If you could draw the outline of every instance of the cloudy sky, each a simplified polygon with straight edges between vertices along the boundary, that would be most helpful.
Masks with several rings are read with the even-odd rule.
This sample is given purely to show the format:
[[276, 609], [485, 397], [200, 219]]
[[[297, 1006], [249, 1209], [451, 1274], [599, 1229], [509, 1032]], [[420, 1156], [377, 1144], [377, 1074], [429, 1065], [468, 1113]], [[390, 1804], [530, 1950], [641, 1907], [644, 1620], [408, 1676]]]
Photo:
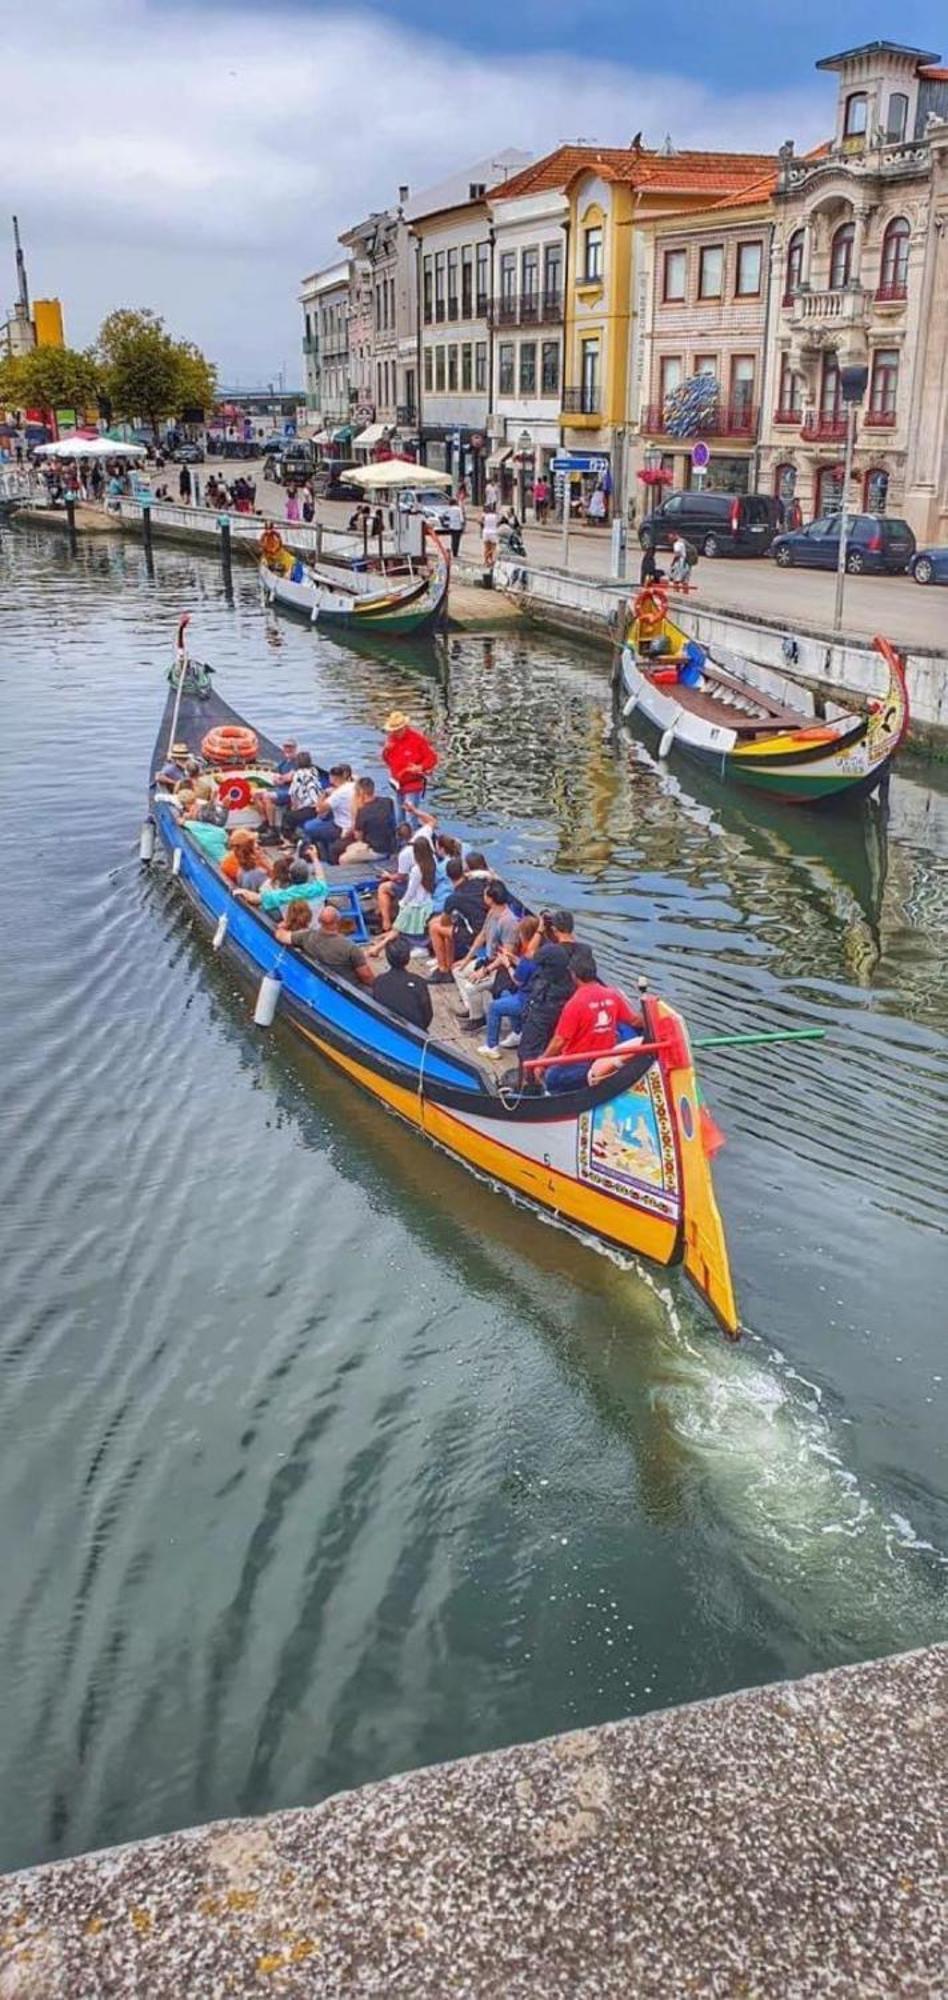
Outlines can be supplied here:
[[[85, 345], [112, 306], [152, 304], [176, 333], [196, 338], [230, 382], [300, 381], [298, 292], [300, 276], [333, 257], [335, 232], [393, 200], [402, 181], [417, 191], [494, 148], [517, 146], [537, 153], [576, 138], [622, 145], [641, 127], [647, 142], [768, 150], [792, 135], [800, 148], [825, 135], [833, 107], [833, 80], [812, 70], [818, 56], [894, 31], [888, 6], [868, 0], [757, 0], [677, 0], [673, 10], [635, 0], [504, 0], [384, 0], [344, 9], [316, 0], [11, 0], [0, 0], [0, 46], [3, 50], [0, 176], [4, 211], [20, 215], [33, 294], [62, 296], [70, 344]], [[944, 0], [901, 0], [896, 31], [909, 43], [941, 53], [948, 43]], [[0, 312], [13, 300], [12, 249], [0, 260]]]

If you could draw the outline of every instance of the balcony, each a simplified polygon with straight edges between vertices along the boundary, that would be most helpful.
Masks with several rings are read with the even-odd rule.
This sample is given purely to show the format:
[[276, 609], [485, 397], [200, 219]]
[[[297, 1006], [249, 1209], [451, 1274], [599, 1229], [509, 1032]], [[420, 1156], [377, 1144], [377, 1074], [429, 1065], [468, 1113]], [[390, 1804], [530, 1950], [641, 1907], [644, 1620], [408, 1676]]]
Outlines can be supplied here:
[[873, 296], [876, 307], [884, 309], [902, 306], [907, 300], [907, 283], [903, 280], [877, 286]]
[[602, 393], [598, 384], [579, 387], [566, 387], [562, 394], [561, 409], [563, 416], [575, 416], [594, 417], [598, 420], [601, 416]]
[[480, 319], [487, 319], [489, 316], [491, 303], [490, 296], [487, 292], [482, 292], [478, 291], [476, 298], [476, 317]]
[[[734, 405], [721, 404], [710, 414], [701, 416], [698, 433], [701, 437], [746, 439], [756, 436], [759, 412], [757, 406], [741, 402]], [[668, 429], [663, 405], [652, 405], [643, 407], [640, 423], [643, 432], [663, 436], [672, 436]], [[689, 437], [678, 440], [683, 444], [690, 444], [693, 440]], [[799, 422], [799, 411], [791, 421]]]
[[563, 297], [561, 293], [542, 294], [538, 292], [503, 295], [494, 302], [491, 320], [495, 327], [528, 327], [542, 324], [553, 325], [561, 323], [563, 318]]
[[774, 411], [772, 420], [775, 426], [782, 426], [800, 428], [803, 413], [801, 407], [778, 407]]
[[449, 296], [447, 303], [447, 316], [449, 321], [458, 321], [458, 301], [457, 296]]
[[848, 330], [863, 329], [867, 323], [871, 295], [859, 285], [849, 285], [840, 288], [821, 290], [798, 289], [792, 295], [787, 309], [793, 326], [801, 331], [806, 346], [808, 336], [812, 345], [821, 345], [828, 335]]
[[847, 432], [847, 420], [845, 416], [832, 412], [824, 412], [810, 410], [804, 416], [800, 429], [801, 438], [808, 442], [832, 442], [841, 443], [845, 441]]
[[396, 407], [396, 428], [401, 429], [409, 429], [414, 427], [417, 423], [418, 414], [416, 409], [413, 405], [407, 404]]
[[874, 429], [893, 429], [896, 425], [897, 417], [895, 409], [877, 409], [869, 408], [862, 413], [862, 425], [867, 428]]

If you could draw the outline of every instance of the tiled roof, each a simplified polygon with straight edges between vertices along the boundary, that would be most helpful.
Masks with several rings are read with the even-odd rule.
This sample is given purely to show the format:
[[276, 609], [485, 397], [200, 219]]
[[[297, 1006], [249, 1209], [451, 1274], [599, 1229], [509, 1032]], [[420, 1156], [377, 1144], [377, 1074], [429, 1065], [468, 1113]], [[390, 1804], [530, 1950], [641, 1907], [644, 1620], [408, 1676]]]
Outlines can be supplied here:
[[776, 172], [772, 169], [751, 182], [739, 191], [727, 194], [709, 205], [714, 209], [727, 209], [753, 206], [768, 200], [775, 190], [777, 179]]
[[925, 80], [938, 81], [948, 81], [948, 68], [941, 67], [934, 65], [924, 65], [919, 70], [919, 76]]
[[724, 194], [747, 187], [750, 175], [762, 175], [775, 168], [774, 155], [683, 151], [667, 154], [643, 149], [564, 145], [490, 191], [488, 199], [501, 199], [566, 188], [579, 172], [594, 172], [606, 180], [656, 192]]

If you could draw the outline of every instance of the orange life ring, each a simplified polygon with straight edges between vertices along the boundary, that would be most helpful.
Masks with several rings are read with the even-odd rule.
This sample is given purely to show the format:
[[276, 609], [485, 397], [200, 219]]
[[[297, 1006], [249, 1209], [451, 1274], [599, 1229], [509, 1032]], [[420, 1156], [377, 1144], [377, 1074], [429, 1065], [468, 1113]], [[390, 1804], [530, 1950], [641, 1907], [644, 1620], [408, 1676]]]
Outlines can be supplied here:
[[667, 590], [661, 585], [645, 586], [638, 591], [633, 602], [633, 614], [640, 620], [654, 621], [659, 620], [663, 621], [667, 614]]
[[251, 803], [251, 787], [246, 779], [235, 774], [231, 774], [220, 782], [218, 789], [218, 797], [221, 803], [234, 811], [245, 810]]
[[253, 729], [240, 725], [221, 725], [210, 730], [204, 738], [201, 747], [203, 757], [211, 764], [227, 765], [253, 762], [258, 752], [258, 739]]

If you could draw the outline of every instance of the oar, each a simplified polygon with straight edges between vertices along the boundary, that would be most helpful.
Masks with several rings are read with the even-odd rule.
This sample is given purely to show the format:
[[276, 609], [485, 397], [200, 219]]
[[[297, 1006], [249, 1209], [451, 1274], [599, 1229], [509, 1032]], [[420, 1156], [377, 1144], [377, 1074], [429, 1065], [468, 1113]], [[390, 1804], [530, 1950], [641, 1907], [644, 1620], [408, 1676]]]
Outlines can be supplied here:
[[822, 1028], [807, 1028], [793, 1031], [757, 1031], [741, 1033], [692, 1037], [692, 1046], [696, 1048], [710, 1048], [820, 1039], [824, 1038], [827, 1031]]

